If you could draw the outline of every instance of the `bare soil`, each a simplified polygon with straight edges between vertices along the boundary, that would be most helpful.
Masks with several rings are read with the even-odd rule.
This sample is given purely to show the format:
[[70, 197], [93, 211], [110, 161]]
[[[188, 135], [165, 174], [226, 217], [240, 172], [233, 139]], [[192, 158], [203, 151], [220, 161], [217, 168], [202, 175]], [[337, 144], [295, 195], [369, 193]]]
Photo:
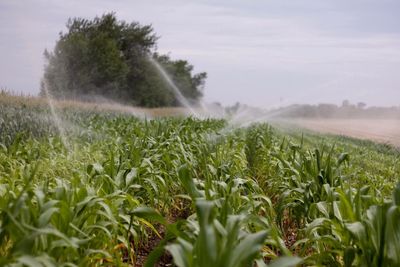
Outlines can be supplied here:
[[285, 123], [308, 129], [316, 132], [347, 136], [362, 139], [383, 143], [387, 143], [395, 146], [400, 147], [400, 120], [388, 119], [297, 119], [295, 120], [287, 120]]

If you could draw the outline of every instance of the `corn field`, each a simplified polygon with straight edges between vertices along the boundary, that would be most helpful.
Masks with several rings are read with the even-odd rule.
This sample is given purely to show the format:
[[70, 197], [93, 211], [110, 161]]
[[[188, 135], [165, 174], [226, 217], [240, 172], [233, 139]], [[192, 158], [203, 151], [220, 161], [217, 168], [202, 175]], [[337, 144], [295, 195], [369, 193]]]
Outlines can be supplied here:
[[400, 175], [400, 152], [392, 147], [354, 139], [279, 129], [266, 124], [257, 124], [244, 128], [231, 128], [225, 120], [184, 118], [160, 118], [152, 120], [138, 119], [125, 114], [65, 108], [59, 111], [67, 146], [64, 142], [49, 110], [45, 107], [3, 103], [0, 107], [0, 266], [176, 266], [180, 267], [305, 266], [400, 266]]

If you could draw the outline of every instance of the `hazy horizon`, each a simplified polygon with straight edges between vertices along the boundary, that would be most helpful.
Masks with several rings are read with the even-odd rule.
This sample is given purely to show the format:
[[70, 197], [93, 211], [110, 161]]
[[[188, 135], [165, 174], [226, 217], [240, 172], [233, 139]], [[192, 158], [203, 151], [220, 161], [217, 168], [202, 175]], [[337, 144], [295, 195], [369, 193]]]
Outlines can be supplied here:
[[0, 87], [27, 94], [37, 94], [44, 64], [43, 49], [52, 50], [60, 32], [66, 30], [65, 25], [69, 17], [80, 17], [91, 18], [114, 10], [119, 19], [153, 25], [155, 33], [159, 36], [158, 52], [170, 54], [172, 58], [187, 59], [195, 68], [195, 72], [206, 71], [208, 75], [205, 91], [205, 100], [230, 105], [236, 102], [267, 108], [297, 103], [304, 104], [329, 103], [340, 104], [345, 98], [353, 103], [364, 102], [371, 106], [400, 106], [400, 75], [396, 74], [400, 66], [400, 18], [397, 14], [400, 9], [400, 2], [392, 0], [318, 1], [276, 1], [257, 2], [235, 1], [198, 1], [194, 2], [176, 1], [150, 1], [142, 2], [120, 1], [51, 1], [47, 0], [29, 1], [19, 1], [1, 0], [0, 7]]

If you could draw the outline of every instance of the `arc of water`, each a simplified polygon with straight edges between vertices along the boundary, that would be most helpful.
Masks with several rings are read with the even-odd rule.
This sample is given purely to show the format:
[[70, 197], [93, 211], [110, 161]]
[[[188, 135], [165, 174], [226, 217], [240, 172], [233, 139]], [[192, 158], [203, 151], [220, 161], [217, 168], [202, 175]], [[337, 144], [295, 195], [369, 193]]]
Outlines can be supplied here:
[[70, 145], [68, 141], [66, 136], [66, 132], [62, 124], [62, 122], [55, 109], [52, 97], [48, 89], [48, 87], [46, 79], [44, 79], [43, 82], [43, 87], [45, 95], [46, 100], [49, 106], [53, 121], [58, 130], [60, 135], [61, 141], [63, 143], [64, 147], [68, 149], [68, 152], [70, 149]]
[[151, 55], [148, 55], [149, 62], [154, 66], [168, 85], [172, 92], [175, 96], [181, 105], [187, 109], [190, 113], [192, 115], [195, 117], [199, 117], [199, 115], [192, 107], [189, 102], [183, 95], [180, 90], [173, 81], [172, 79], [166, 71], [161, 65], [161, 64], [154, 59]]

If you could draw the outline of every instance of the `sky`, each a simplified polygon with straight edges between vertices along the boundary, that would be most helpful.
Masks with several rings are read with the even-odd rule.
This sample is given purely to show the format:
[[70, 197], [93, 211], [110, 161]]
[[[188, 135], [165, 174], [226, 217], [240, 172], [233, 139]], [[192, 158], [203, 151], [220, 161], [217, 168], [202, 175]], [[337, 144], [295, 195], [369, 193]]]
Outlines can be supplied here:
[[66, 30], [65, 24], [70, 17], [92, 18], [114, 10], [119, 20], [136, 21], [142, 24], [151, 24], [159, 37], [158, 52], [170, 54], [173, 59], [187, 59], [195, 68], [195, 72], [207, 71], [208, 77], [204, 91], [205, 101], [230, 105], [236, 102], [267, 108], [300, 103], [341, 103], [346, 99], [354, 103], [362, 101], [369, 105], [400, 106], [400, 1], [396, 0], [249, 0], [206, 0], [200, 1], [168, 0], [148, 0], [144, 1], [130, 0], [71, 0], [67, 1], [49, 0], [0, 0], [0, 87], [26, 94], [37, 95], [45, 63], [43, 55], [44, 49], [52, 50], [60, 32]]

